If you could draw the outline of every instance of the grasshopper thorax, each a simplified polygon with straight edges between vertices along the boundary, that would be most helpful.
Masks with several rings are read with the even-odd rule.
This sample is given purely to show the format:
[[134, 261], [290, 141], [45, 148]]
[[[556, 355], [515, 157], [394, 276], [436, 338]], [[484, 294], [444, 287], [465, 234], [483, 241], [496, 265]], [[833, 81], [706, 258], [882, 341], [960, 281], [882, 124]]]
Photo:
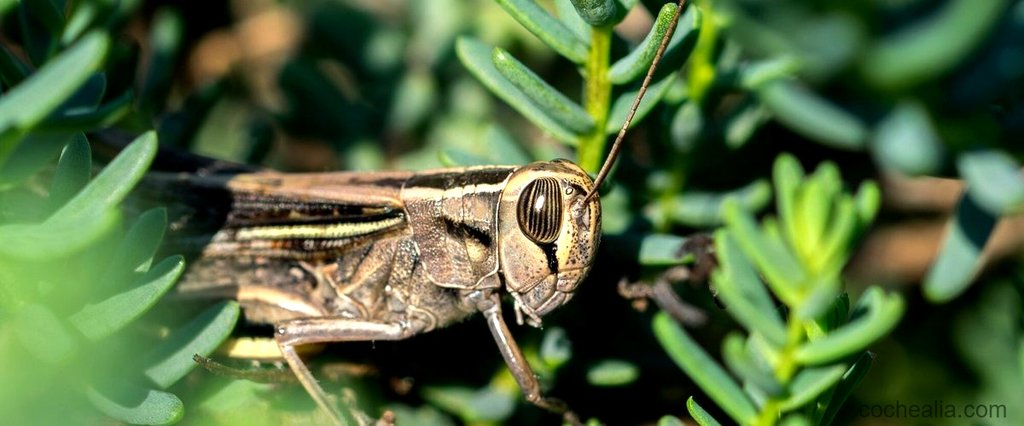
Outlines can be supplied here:
[[574, 291], [590, 270], [595, 256], [600, 237], [600, 204], [597, 197], [586, 198], [593, 188], [593, 181], [580, 167], [566, 160], [555, 160], [548, 162], [536, 162], [517, 169], [509, 178], [501, 195], [498, 212], [498, 253], [506, 289], [514, 297], [518, 323], [522, 323], [525, 315], [527, 323], [539, 327], [542, 316], [571, 299]]

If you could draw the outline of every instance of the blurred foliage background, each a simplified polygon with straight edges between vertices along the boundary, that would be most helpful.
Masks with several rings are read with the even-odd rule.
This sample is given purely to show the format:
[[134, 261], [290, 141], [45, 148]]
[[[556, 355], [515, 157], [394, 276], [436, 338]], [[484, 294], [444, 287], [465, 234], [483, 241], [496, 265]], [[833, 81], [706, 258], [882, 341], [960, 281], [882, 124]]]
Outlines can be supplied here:
[[[629, 68], [629, 53], [639, 51], [663, 3], [656, 1], [575, 2], [614, 8], [614, 13], [588, 15], [607, 31], [610, 60], [602, 66], [532, 35], [516, 17], [518, 1], [270, 0], [213, 2], [0, 0], [0, 345], [0, 414], [21, 423], [50, 424], [70, 418], [56, 410], [71, 407], [82, 422], [221, 424], [297, 424], [320, 419], [312, 402], [296, 384], [262, 384], [193, 371], [191, 353], [211, 354], [232, 329], [239, 310], [233, 303], [188, 308], [161, 299], [183, 267], [180, 258], [155, 256], [167, 219], [159, 209], [133, 217], [117, 207], [148, 167], [171, 167], [156, 155], [157, 146], [284, 171], [417, 169], [476, 164], [518, 164], [555, 158], [574, 158], [595, 169], [582, 151], [601, 153], [640, 77], [631, 75], [605, 85], [609, 98], [595, 106], [589, 69]], [[585, 418], [609, 424], [654, 424], [668, 414], [687, 420], [690, 395], [719, 420], [728, 413], [674, 363], [650, 327], [663, 299], [649, 299], [648, 283], [667, 283], [703, 320], [686, 324], [695, 341], [716, 359], [731, 332], [747, 324], [716, 299], [716, 288], [671, 274], [694, 260], [679, 253], [689, 237], [729, 223], [727, 197], [749, 212], [773, 214], [779, 183], [772, 164], [787, 151], [806, 170], [835, 167], [826, 186], [852, 193], [868, 180], [879, 182], [881, 204], [873, 225], [854, 239], [842, 277], [853, 301], [872, 285], [903, 297], [902, 319], [889, 336], [868, 346], [875, 360], [834, 420], [840, 424], [961, 424], [964, 418], [885, 418], [861, 416], [860, 408], [887, 404], [1004, 405], [1006, 418], [971, 419], [984, 424], [1020, 424], [1024, 417], [1024, 289], [1021, 155], [1024, 126], [1024, 2], [1009, 0], [881, 0], [850, 2], [807, 0], [695, 0], [682, 17], [674, 57], [667, 57], [603, 199], [604, 235], [598, 265], [572, 302], [547, 318], [544, 330], [513, 328], [549, 390]], [[389, 408], [406, 424], [556, 423], [557, 418], [524, 402], [481, 321], [474, 320], [404, 342], [333, 345], [314, 360], [315, 372], [340, 394], [344, 387], [372, 417]], [[536, 97], [524, 102], [480, 70], [493, 60], [490, 45], [500, 47], [565, 96], [544, 107]], [[539, 3], [579, 40], [595, 40], [568, 0]], [[560, 119], [553, 110], [577, 102], [593, 120]]]

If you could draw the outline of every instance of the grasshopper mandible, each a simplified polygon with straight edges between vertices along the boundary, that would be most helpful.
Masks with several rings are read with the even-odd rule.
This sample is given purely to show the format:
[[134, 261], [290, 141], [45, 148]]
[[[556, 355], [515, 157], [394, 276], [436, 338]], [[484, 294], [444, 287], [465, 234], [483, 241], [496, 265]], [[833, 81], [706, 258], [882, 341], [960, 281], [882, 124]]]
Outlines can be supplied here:
[[482, 312], [503, 358], [528, 401], [574, 419], [563, 402], [543, 396], [537, 379], [502, 317], [501, 296], [510, 295], [517, 321], [539, 327], [543, 316], [569, 300], [592, 266], [600, 238], [601, 210], [597, 190], [618, 154], [620, 144], [683, 9], [681, 0], [670, 28], [665, 35], [639, 93], [603, 167], [594, 181], [578, 166], [564, 159], [519, 166], [488, 166], [415, 172], [281, 174], [274, 172], [152, 175], [145, 185], [174, 191], [181, 197], [198, 196], [171, 224], [171, 231], [189, 228], [209, 231], [191, 246], [201, 248], [177, 287], [178, 296], [221, 297], [238, 299], [248, 321], [273, 325], [276, 342], [285, 361], [317, 404], [339, 424], [343, 416], [296, 352], [298, 346], [316, 343], [403, 339], [454, 323]]

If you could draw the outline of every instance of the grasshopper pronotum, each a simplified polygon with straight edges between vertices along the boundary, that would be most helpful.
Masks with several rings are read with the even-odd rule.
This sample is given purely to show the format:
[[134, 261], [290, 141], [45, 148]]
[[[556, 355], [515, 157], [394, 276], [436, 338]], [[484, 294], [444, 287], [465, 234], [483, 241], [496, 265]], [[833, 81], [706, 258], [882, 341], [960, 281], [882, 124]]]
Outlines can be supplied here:
[[457, 322], [476, 313], [482, 313], [509, 369], [529, 402], [576, 419], [563, 402], [543, 396], [538, 381], [502, 318], [501, 297], [506, 294], [512, 297], [517, 322], [540, 326], [542, 316], [570, 300], [592, 266], [600, 238], [600, 206], [597, 190], [618, 154], [620, 144], [678, 20], [683, 4], [682, 0], [633, 105], [600, 172], [594, 182], [580, 167], [564, 159], [521, 166], [488, 166], [413, 172], [283, 174], [274, 172], [153, 175], [146, 185], [198, 196], [203, 200], [170, 226], [199, 229], [208, 233], [200, 242], [201, 249], [176, 289], [180, 296], [223, 297], [238, 299], [249, 321], [273, 325], [280, 352], [307, 392], [339, 424], [344, 416], [296, 353], [296, 347], [313, 343], [403, 339]]

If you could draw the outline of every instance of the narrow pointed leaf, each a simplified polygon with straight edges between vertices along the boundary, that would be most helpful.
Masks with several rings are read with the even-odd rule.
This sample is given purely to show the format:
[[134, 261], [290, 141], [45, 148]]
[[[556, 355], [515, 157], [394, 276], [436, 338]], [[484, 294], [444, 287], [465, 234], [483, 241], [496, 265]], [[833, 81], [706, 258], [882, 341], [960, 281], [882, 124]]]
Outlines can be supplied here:
[[238, 302], [226, 301], [211, 307], [183, 326], [177, 329], [148, 355], [144, 373], [153, 383], [161, 388], [167, 388], [175, 383], [196, 366], [192, 356], [196, 354], [206, 356], [213, 352], [230, 334], [234, 327], [240, 313]]
[[742, 337], [736, 333], [729, 333], [723, 342], [723, 360], [728, 368], [748, 384], [754, 386], [768, 396], [777, 398], [785, 393], [785, 388], [775, 379], [771, 371], [757, 363], [749, 353]]
[[151, 425], [164, 425], [178, 422], [184, 416], [184, 405], [178, 397], [171, 393], [150, 389], [137, 389], [137, 394], [130, 397], [111, 397], [91, 387], [87, 387], [86, 393], [91, 403], [98, 409], [109, 416], [130, 424]]
[[795, 353], [796, 360], [805, 364], [820, 364], [834, 361], [863, 350], [875, 341], [887, 334], [898, 322], [902, 315], [905, 306], [902, 298], [897, 294], [886, 295], [882, 290], [876, 287], [871, 287], [863, 294], [864, 302], [868, 307], [867, 313], [823, 338], [807, 343], [799, 347]]
[[78, 345], [71, 332], [67, 330], [65, 325], [48, 307], [36, 304], [27, 304], [20, 307], [10, 317], [10, 324], [13, 328], [15, 340], [19, 343], [38, 360], [49, 366], [61, 366], [71, 359]]
[[1021, 174], [1021, 165], [1005, 152], [991, 149], [970, 151], [962, 153], [957, 157], [957, 167], [961, 176], [965, 179], [969, 196], [990, 214], [996, 216], [1017, 213], [1024, 209], [1024, 178]]
[[14, 224], [0, 226], [0, 240], [5, 243], [0, 245], [0, 256], [7, 256], [11, 258], [30, 260], [51, 259], [75, 252], [93, 243], [113, 230], [119, 222], [120, 214], [112, 209], [95, 213], [86, 220], [68, 220], [37, 224]]
[[143, 213], [130, 228], [112, 256], [108, 270], [108, 275], [116, 276], [130, 273], [149, 263], [156, 252], [163, 238], [167, 222], [167, 214], [164, 208], [153, 208]]
[[795, 222], [796, 216], [796, 199], [799, 186], [804, 179], [804, 170], [794, 156], [787, 153], [778, 156], [773, 165], [773, 180], [775, 188], [776, 203], [782, 229], [787, 239], [791, 245], [796, 243], [800, 237], [797, 231], [798, 227]]
[[654, 316], [653, 325], [655, 336], [669, 355], [686, 373], [710, 397], [737, 423], [746, 424], [753, 422], [758, 411], [736, 382], [690, 337], [679, 327], [669, 315], [664, 312], [659, 312]]
[[589, 48], [588, 44], [576, 36], [574, 32], [564, 25], [533, 1], [527, 0], [497, 0], [498, 4], [503, 8], [519, 23], [543, 42], [554, 50], [574, 63], [581, 64], [586, 60]]
[[[108, 36], [102, 33], [95, 32], [89, 34], [57, 57], [48, 62], [28, 79], [17, 86], [0, 99], [0, 134], [5, 133], [12, 128], [27, 130], [48, 115], [75, 92], [96, 70], [103, 61], [110, 44]], [[0, 145], [0, 162], [9, 150]]]
[[83, 134], [77, 133], [69, 144], [65, 146], [62, 152], [50, 187], [49, 196], [50, 211], [54, 211], [66, 202], [80, 190], [86, 186], [90, 179], [92, 166], [91, 151], [88, 142]]
[[59, 151], [70, 142], [74, 135], [70, 133], [58, 132], [49, 133], [33, 132], [22, 139], [21, 143], [16, 146], [11, 154], [15, 161], [6, 162], [0, 168], [0, 185], [8, 185], [21, 182], [33, 175], [45, 166], [52, 163], [53, 159], [57, 157]]
[[960, 199], [953, 217], [947, 227], [946, 233], [937, 258], [925, 277], [923, 290], [926, 297], [933, 302], [945, 302], [954, 298], [965, 290], [980, 269], [983, 249], [991, 236], [998, 218], [987, 211], [978, 204], [968, 190]]
[[70, 321], [81, 333], [91, 340], [97, 341], [114, 333], [133, 321], [149, 310], [173, 285], [184, 270], [184, 259], [180, 256], [172, 256], [159, 263], [150, 270], [136, 287], [121, 292], [99, 303], [88, 305], [70, 317]]
[[716, 253], [722, 266], [712, 274], [712, 281], [733, 317], [748, 330], [758, 332], [768, 341], [777, 347], [782, 347], [786, 340], [785, 327], [770, 297], [766, 291], [764, 285], [751, 265], [728, 232], [720, 229], [715, 235]]
[[485, 44], [475, 39], [467, 37], [460, 37], [456, 43], [456, 54], [465, 67], [493, 93], [511, 106], [540, 128], [554, 137], [566, 143], [576, 143], [578, 135], [559, 123], [552, 120], [549, 116], [538, 111], [529, 97], [502, 75], [495, 66], [491, 58], [492, 49]]
[[822, 412], [819, 420], [814, 424], [828, 425], [832, 423], [843, 404], [853, 392], [868, 372], [873, 362], [874, 356], [872, 353], [865, 351], [850, 368], [844, 374], [832, 393], [831, 398], [823, 403], [827, 408]]
[[864, 147], [868, 131], [860, 118], [838, 107], [791, 79], [779, 79], [764, 85], [757, 90], [760, 98], [778, 120], [797, 132], [821, 143], [840, 149], [857, 150]]
[[651, 234], [643, 237], [640, 243], [640, 248], [638, 257], [638, 261], [641, 265], [656, 266], [669, 266], [682, 264], [693, 261], [693, 254], [686, 251], [687, 238], [666, 234]]
[[95, 108], [71, 110], [51, 117], [45, 120], [43, 124], [47, 129], [71, 131], [88, 131], [100, 128], [108, 127], [116, 123], [131, 112], [134, 96], [130, 91], [109, 102]]
[[499, 72], [533, 102], [539, 112], [548, 115], [551, 120], [560, 123], [570, 130], [578, 134], [583, 134], [591, 132], [595, 125], [593, 119], [583, 108], [551, 86], [503, 49], [495, 47], [492, 54], [492, 59]]
[[776, 294], [789, 305], [800, 299], [799, 287], [805, 280], [805, 273], [795, 257], [779, 238], [772, 238], [759, 228], [753, 218], [736, 203], [730, 200], [724, 207], [726, 224], [742, 250], [768, 279], [768, 283]]
[[117, 205], [131, 190], [145, 172], [155, 156], [157, 149], [156, 134], [150, 131], [137, 138], [127, 147], [98, 174], [92, 182], [59, 210], [49, 218], [47, 222], [65, 221], [75, 221], [109, 209]]
[[825, 367], [803, 369], [795, 376], [790, 384], [790, 396], [781, 403], [780, 411], [791, 411], [811, 403], [841, 380], [848, 367], [844, 363]]
[[[720, 423], [709, 413], [705, 410], [695, 401], [693, 397], [688, 397], [686, 405], [689, 413], [700, 426], [720, 426]], [[670, 426], [664, 424], [665, 416], [659, 422], [658, 426]], [[684, 423], [680, 422], [677, 424], [681, 425]]]

